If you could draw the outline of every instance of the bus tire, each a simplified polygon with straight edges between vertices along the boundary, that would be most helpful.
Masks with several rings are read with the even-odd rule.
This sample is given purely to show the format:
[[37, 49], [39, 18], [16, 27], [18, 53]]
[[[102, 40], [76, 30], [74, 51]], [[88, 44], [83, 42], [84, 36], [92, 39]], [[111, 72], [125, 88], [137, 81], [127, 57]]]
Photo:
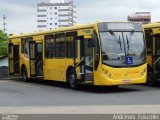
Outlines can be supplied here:
[[155, 86], [157, 82], [154, 74], [152, 71], [148, 71], [147, 75], [147, 79], [146, 84], [149, 86]]
[[78, 84], [75, 73], [74, 69], [71, 69], [68, 75], [68, 79], [69, 85], [71, 89], [76, 90], [78, 89]]
[[25, 67], [23, 67], [22, 70], [22, 79], [24, 82], [28, 82], [29, 81], [27, 71]]

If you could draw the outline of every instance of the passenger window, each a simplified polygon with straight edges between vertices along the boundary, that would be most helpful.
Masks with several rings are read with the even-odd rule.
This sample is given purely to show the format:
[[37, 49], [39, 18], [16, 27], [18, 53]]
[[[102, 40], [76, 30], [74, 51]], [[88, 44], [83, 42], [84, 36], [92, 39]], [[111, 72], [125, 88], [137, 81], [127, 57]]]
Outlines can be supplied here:
[[[67, 33], [66, 36], [66, 58], [73, 58], [74, 56], [74, 37], [76, 36], [76, 32], [69, 32], [71, 33]], [[77, 42], [75, 42], [76, 46], [75, 44], [76, 48], [75, 46], [75, 52], [77, 53], [77, 50], [78, 46]], [[77, 58], [77, 54], [76, 55]]]
[[24, 53], [24, 48], [25, 42], [25, 38], [22, 38], [21, 41], [21, 53]]
[[153, 34], [152, 30], [145, 30], [145, 34], [147, 47], [147, 52], [148, 54], [152, 54], [153, 44]]
[[61, 34], [57, 34], [56, 37], [56, 58], [65, 58], [65, 34], [63, 33]]
[[95, 70], [99, 69], [98, 68], [99, 63], [100, 59], [100, 51], [98, 39], [96, 32], [94, 32], [93, 37], [93, 38], [95, 41], [95, 54], [94, 52], [95, 56]]
[[48, 35], [46, 36], [45, 37], [45, 58], [54, 58], [55, 56], [55, 39], [54, 35]]
[[74, 44], [73, 37], [66, 37], [66, 56], [67, 58], [71, 58], [74, 57], [74, 52], [73, 54], [74, 50], [74, 45], [73, 47]]
[[34, 38], [26, 38], [25, 37], [24, 41], [23, 45], [24, 43], [23, 48], [24, 46], [24, 51], [23, 51], [25, 56], [28, 57], [29, 57], [29, 42], [34, 40], [32, 39]]

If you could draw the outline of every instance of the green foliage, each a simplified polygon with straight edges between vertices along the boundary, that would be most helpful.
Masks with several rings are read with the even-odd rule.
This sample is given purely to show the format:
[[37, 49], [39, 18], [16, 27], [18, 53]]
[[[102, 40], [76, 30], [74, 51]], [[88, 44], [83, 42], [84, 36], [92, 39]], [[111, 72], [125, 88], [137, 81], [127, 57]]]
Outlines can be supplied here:
[[8, 46], [7, 48], [7, 42], [8, 38], [7, 34], [0, 30], [0, 56], [7, 56], [8, 52], [7, 51]]

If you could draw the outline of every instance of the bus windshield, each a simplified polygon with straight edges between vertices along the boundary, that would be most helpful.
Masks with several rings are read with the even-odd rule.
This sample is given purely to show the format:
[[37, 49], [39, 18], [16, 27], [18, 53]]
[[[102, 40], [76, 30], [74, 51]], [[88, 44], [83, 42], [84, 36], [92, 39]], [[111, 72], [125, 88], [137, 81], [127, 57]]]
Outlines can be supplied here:
[[[100, 32], [100, 35], [102, 47], [102, 57], [103, 63], [109, 65], [109, 66], [118, 67], [133, 66], [137, 66], [145, 63], [146, 52], [145, 51], [145, 44], [144, 39], [143, 32], [137, 32], [133, 31], [127, 32], [116, 32], [110, 31], [106, 32], [102, 31], [104, 32]], [[128, 58], [131, 58], [131, 63], [129, 64], [126, 63], [126, 59]]]

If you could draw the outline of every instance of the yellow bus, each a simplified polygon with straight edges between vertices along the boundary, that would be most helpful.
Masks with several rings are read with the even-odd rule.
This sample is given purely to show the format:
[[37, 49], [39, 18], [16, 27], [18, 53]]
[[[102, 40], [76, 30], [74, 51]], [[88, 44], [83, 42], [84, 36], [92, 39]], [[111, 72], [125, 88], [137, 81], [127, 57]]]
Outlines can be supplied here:
[[9, 70], [11, 75], [17, 75], [22, 76], [23, 80], [26, 81], [30, 80], [30, 78], [37, 78], [47, 80], [52, 80], [65, 82], [69, 83], [70, 87], [75, 90], [80, 84], [88, 84], [100, 86], [115, 86], [127, 84], [137, 84], [146, 82], [147, 69], [146, 56], [146, 48], [143, 31], [143, 27], [140, 23], [124, 22], [97, 22], [92, 24], [67, 27], [41, 32], [37, 32], [29, 34], [14, 35], [10, 36], [9, 41]]
[[148, 71], [148, 76], [147, 81], [148, 85], [155, 85], [159, 79], [160, 77], [160, 23], [149, 23], [151, 24], [144, 25], [145, 33], [146, 40], [147, 46], [147, 55]]

